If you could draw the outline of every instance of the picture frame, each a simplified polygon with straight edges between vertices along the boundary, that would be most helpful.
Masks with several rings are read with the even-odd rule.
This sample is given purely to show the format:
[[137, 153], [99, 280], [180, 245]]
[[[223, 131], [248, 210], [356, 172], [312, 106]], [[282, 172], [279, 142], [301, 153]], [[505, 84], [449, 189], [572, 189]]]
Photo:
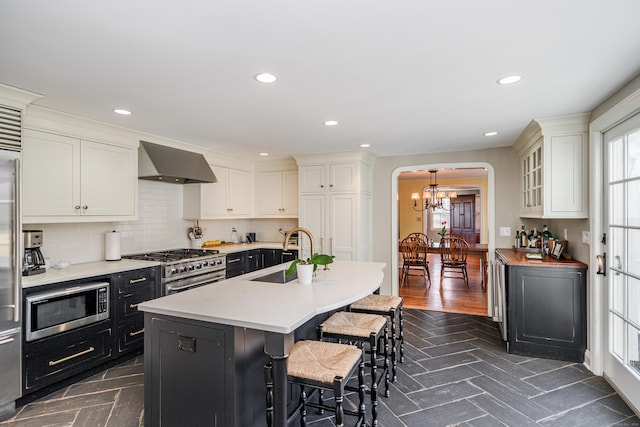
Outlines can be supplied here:
[[554, 243], [551, 255], [555, 258], [559, 260], [562, 258], [563, 250], [564, 252], [564, 247], [563, 243], [557, 242]]

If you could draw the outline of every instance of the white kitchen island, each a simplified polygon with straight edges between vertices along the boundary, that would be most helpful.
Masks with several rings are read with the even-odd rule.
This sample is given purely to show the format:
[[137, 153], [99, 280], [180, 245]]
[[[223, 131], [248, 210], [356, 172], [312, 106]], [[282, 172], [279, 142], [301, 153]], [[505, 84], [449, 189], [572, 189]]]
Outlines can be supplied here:
[[274, 426], [285, 426], [287, 409], [286, 358], [295, 340], [315, 337], [315, 327], [331, 313], [377, 290], [382, 284], [384, 263], [336, 261], [325, 271], [320, 266], [312, 285], [301, 285], [295, 280], [285, 284], [255, 281], [251, 280], [287, 268], [284, 264], [140, 304], [139, 309], [145, 312], [145, 426], [172, 426], [188, 420], [199, 425], [252, 426], [265, 425], [265, 389], [262, 366], [271, 358], [274, 375]]

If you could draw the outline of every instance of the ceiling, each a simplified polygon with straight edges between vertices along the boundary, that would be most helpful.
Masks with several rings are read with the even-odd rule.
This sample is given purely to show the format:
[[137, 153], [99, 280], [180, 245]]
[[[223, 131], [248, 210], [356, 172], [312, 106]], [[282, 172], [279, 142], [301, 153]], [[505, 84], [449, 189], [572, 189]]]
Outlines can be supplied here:
[[[531, 119], [590, 111], [640, 71], [640, 0], [564, 0], [513, 1], [505, 0], [408, 0], [400, 1], [364, 0], [220, 0], [216, 1], [118, 0], [45, 0], [2, 1], [0, 18], [0, 82], [44, 95], [37, 105], [256, 160], [259, 152], [269, 152], [271, 159], [292, 155], [358, 149], [365, 142], [377, 156], [408, 155], [511, 145]], [[280, 77], [274, 84], [258, 84], [252, 76], [265, 70]], [[501, 77], [513, 74], [523, 75], [520, 82], [505, 87], [495, 83]], [[133, 111], [131, 116], [114, 115], [114, 107]], [[336, 127], [322, 125], [328, 118], [340, 121]], [[483, 133], [498, 130], [497, 136], [485, 137]]]

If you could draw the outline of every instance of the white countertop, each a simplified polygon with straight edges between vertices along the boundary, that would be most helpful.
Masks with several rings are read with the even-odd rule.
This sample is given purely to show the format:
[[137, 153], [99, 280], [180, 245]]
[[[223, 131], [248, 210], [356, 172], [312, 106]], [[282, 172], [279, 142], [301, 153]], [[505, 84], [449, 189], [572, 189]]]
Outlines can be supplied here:
[[123, 259], [119, 261], [103, 261], [73, 264], [65, 269], [60, 269], [50, 268], [44, 273], [31, 276], [22, 276], [22, 287], [26, 288], [78, 279], [111, 274], [119, 272], [139, 269], [159, 265], [158, 262], [135, 260]]
[[383, 269], [386, 263], [377, 262], [337, 261], [329, 265], [329, 271], [318, 267], [317, 275], [311, 285], [300, 285], [296, 279], [286, 284], [259, 282], [249, 280], [287, 267], [289, 263], [282, 264], [219, 282], [142, 303], [137, 307], [142, 311], [196, 320], [286, 334], [290, 333], [316, 315], [345, 306], [370, 294], [381, 286], [383, 279]]

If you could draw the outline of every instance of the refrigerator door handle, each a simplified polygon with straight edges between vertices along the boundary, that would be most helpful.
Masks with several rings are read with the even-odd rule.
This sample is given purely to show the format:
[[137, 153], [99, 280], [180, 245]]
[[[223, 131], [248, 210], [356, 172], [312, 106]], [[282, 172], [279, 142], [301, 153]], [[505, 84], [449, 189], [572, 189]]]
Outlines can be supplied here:
[[22, 251], [21, 249], [22, 239], [18, 238], [21, 233], [21, 228], [20, 224], [21, 220], [21, 170], [20, 159], [15, 159], [15, 169], [14, 192], [15, 203], [14, 204], [14, 224], [15, 229], [13, 235], [14, 259], [16, 263], [14, 271], [14, 322], [20, 322], [20, 302], [21, 294], [20, 290], [21, 276], [21, 264], [20, 261]]

